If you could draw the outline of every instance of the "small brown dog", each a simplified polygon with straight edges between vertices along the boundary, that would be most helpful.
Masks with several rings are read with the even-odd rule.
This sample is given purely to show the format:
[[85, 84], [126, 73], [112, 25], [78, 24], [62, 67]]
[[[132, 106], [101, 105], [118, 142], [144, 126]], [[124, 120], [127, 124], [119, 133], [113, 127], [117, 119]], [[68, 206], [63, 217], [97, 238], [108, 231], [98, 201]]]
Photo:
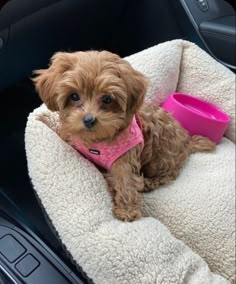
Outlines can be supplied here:
[[[114, 160], [109, 170], [104, 173], [113, 197], [113, 211], [116, 217], [124, 221], [132, 221], [142, 217], [142, 197], [141, 192], [147, 192], [156, 188], [160, 185], [168, 184], [175, 179], [188, 156], [192, 153], [199, 151], [210, 151], [215, 148], [215, 144], [206, 138], [198, 136], [190, 137], [186, 131], [164, 110], [156, 106], [143, 103], [148, 84], [146, 78], [139, 72], [133, 69], [129, 63], [118, 56], [106, 51], [89, 51], [70, 53], [58, 52], [53, 57], [48, 69], [36, 71], [37, 76], [33, 79], [40, 96], [43, 101], [51, 111], [59, 111], [61, 125], [60, 136], [69, 143], [73, 145], [74, 137], [78, 138], [83, 147], [90, 149], [97, 143], [103, 143], [110, 147], [122, 135], [129, 135], [128, 130], [133, 122], [133, 118], [138, 115], [138, 119], [141, 121], [144, 144], [138, 143]], [[93, 150], [93, 154], [99, 155], [99, 151]]]

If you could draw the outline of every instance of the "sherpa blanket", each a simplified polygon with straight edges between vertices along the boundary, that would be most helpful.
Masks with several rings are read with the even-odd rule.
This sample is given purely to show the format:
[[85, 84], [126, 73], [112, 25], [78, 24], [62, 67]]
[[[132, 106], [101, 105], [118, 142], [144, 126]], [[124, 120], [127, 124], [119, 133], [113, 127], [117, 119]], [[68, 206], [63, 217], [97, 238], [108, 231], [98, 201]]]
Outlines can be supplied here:
[[25, 142], [29, 173], [35, 190], [51, 222], [72, 258], [96, 284], [152, 284], [189, 283], [194, 284], [223, 283], [234, 283], [235, 279], [235, 172], [235, 146], [233, 142], [235, 138], [235, 77], [233, 73], [218, 63], [194, 44], [179, 39], [161, 44], [126, 58], [134, 67], [144, 73], [151, 80], [146, 99], [159, 104], [171, 93], [176, 91], [189, 93], [212, 102], [231, 115], [232, 122], [224, 138], [214, 153], [196, 153], [190, 157], [180, 175], [174, 183], [144, 195], [144, 210], [147, 217], [131, 223], [123, 223], [112, 216], [112, 204], [105, 180], [99, 171], [87, 160], [77, 155], [73, 149], [62, 141], [58, 135], [58, 114], [51, 112], [43, 105], [29, 115], [25, 136]]

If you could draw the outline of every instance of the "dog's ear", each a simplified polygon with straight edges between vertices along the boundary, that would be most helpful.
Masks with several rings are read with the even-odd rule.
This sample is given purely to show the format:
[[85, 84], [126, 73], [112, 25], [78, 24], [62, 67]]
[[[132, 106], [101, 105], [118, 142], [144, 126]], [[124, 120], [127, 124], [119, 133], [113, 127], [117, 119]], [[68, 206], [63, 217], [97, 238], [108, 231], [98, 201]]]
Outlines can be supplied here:
[[49, 68], [45, 69], [37, 70], [33, 72], [36, 76], [32, 79], [40, 96], [42, 100], [51, 111], [59, 111], [57, 100], [57, 84], [64, 72], [72, 68], [74, 63], [75, 55], [72, 53], [58, 52], [51, 58], [51, 62]]
[[143, 103], [144, 99], [147, 89], [148, 85], [148, 81], [146, 77], [140, 72], [136, 70], [126, 61], [122, 59], [120, 59], [120, 63], [118, 64], [120, 72], [120, 76], [126, 84], [127, 90], [128, 99], [127, 110], [130, 114], [135, 114], [140, 108]]

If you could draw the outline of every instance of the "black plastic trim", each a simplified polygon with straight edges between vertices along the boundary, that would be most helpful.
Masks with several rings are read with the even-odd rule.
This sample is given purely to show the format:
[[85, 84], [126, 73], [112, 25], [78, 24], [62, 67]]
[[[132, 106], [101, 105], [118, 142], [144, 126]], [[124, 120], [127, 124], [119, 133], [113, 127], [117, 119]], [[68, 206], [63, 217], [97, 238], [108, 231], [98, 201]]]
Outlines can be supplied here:
[[205, 46], [207, 50], [213, 58], [214, 58], [219, 62], [224, 65], [233, 70], [236, 70], [236, 66], [235, 66], [224, 61], [220, 59], [213, 53], [201, 32], [199, 28], [200, 22], [197, 22], [195, 18], [194, 18], [190, 9], [186, 3], [186, 0], [180, 0], [181, 3], [189, 18], [197, 33], [200, 38]]
[[[78, 272], [78, 277], [75, 272], [50, 249], [32, 230], [27, 222], [24, 222], [20, 214], [15, 206], [5, 197], [0, 192], [0, 238], [4, 235], [3, 230], [13, 235], [14, 238], [24, 246], [27, 250], [23, 255], [12, 263], [8, 263], [0, 254], [0, 269], [5, 271], [5, 275], [6, 274], [19, 283], [27, 284], [32, 282], [22, 282], [22, 278], [19, 274], [14, 267], [17, 262], [24, 258], [26, 254], [30, 253], [33, 255], [42, 263], [44, 258], [46, 262], [51, 264], [54, 268], [54, 272], [56, 271], [64, 277], [68, 282], [58, 282], [57, 284], [71, 283], [76, 284], [87, 284], [88, 282], [83, 276], [82, 278], [81, 272]], [[34, 281], [32, 284], [43, 283]], [[40, 260], [41, 256], [43, 258]]]

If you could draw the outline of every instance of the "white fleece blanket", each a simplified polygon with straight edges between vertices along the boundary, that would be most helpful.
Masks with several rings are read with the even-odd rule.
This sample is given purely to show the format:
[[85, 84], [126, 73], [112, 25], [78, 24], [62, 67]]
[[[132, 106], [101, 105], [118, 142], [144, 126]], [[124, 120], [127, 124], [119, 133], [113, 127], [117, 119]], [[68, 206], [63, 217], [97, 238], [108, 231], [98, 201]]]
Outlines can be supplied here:
[[[62, 141], [57, 134], [58, 124], [58, 114], [50, 112], [44, 105], [30, 114], [26, 128], [25, 139], [29, 173], [35, 189], [50, 219], [63, 243], [73, 258], [96, 284], [154, 284], [186, 283], [197, 284], [220, 283], [235, 283], [235, 193], [234, 189], [235, 179], [235, 144], [226, 138], [218, 145], [215, 153], [206, 154], [198, 153], [191, 156], [181, 174], [172, 185], [163, 187], [144, 196], [146, 217], [132, 223], [123, 223], [115, 219], [111, 212], [112, 204], [105, 180], [97, 169], [88, 161], [76, 154], [73, 149]], [[199, 96], [220, 106], [235, 119], [235, 75], [218, 63], [198, 47], [186, 41], [176, 40], [159, 45], [126, 58], [131, 64], [149, 77], [151, 83], [146, 100], [155, 100], [158, 104], [169, 94], [177, 90]], [[232, 123], [226, 134], [231, 140], [235, 139], [234, 123]]]

